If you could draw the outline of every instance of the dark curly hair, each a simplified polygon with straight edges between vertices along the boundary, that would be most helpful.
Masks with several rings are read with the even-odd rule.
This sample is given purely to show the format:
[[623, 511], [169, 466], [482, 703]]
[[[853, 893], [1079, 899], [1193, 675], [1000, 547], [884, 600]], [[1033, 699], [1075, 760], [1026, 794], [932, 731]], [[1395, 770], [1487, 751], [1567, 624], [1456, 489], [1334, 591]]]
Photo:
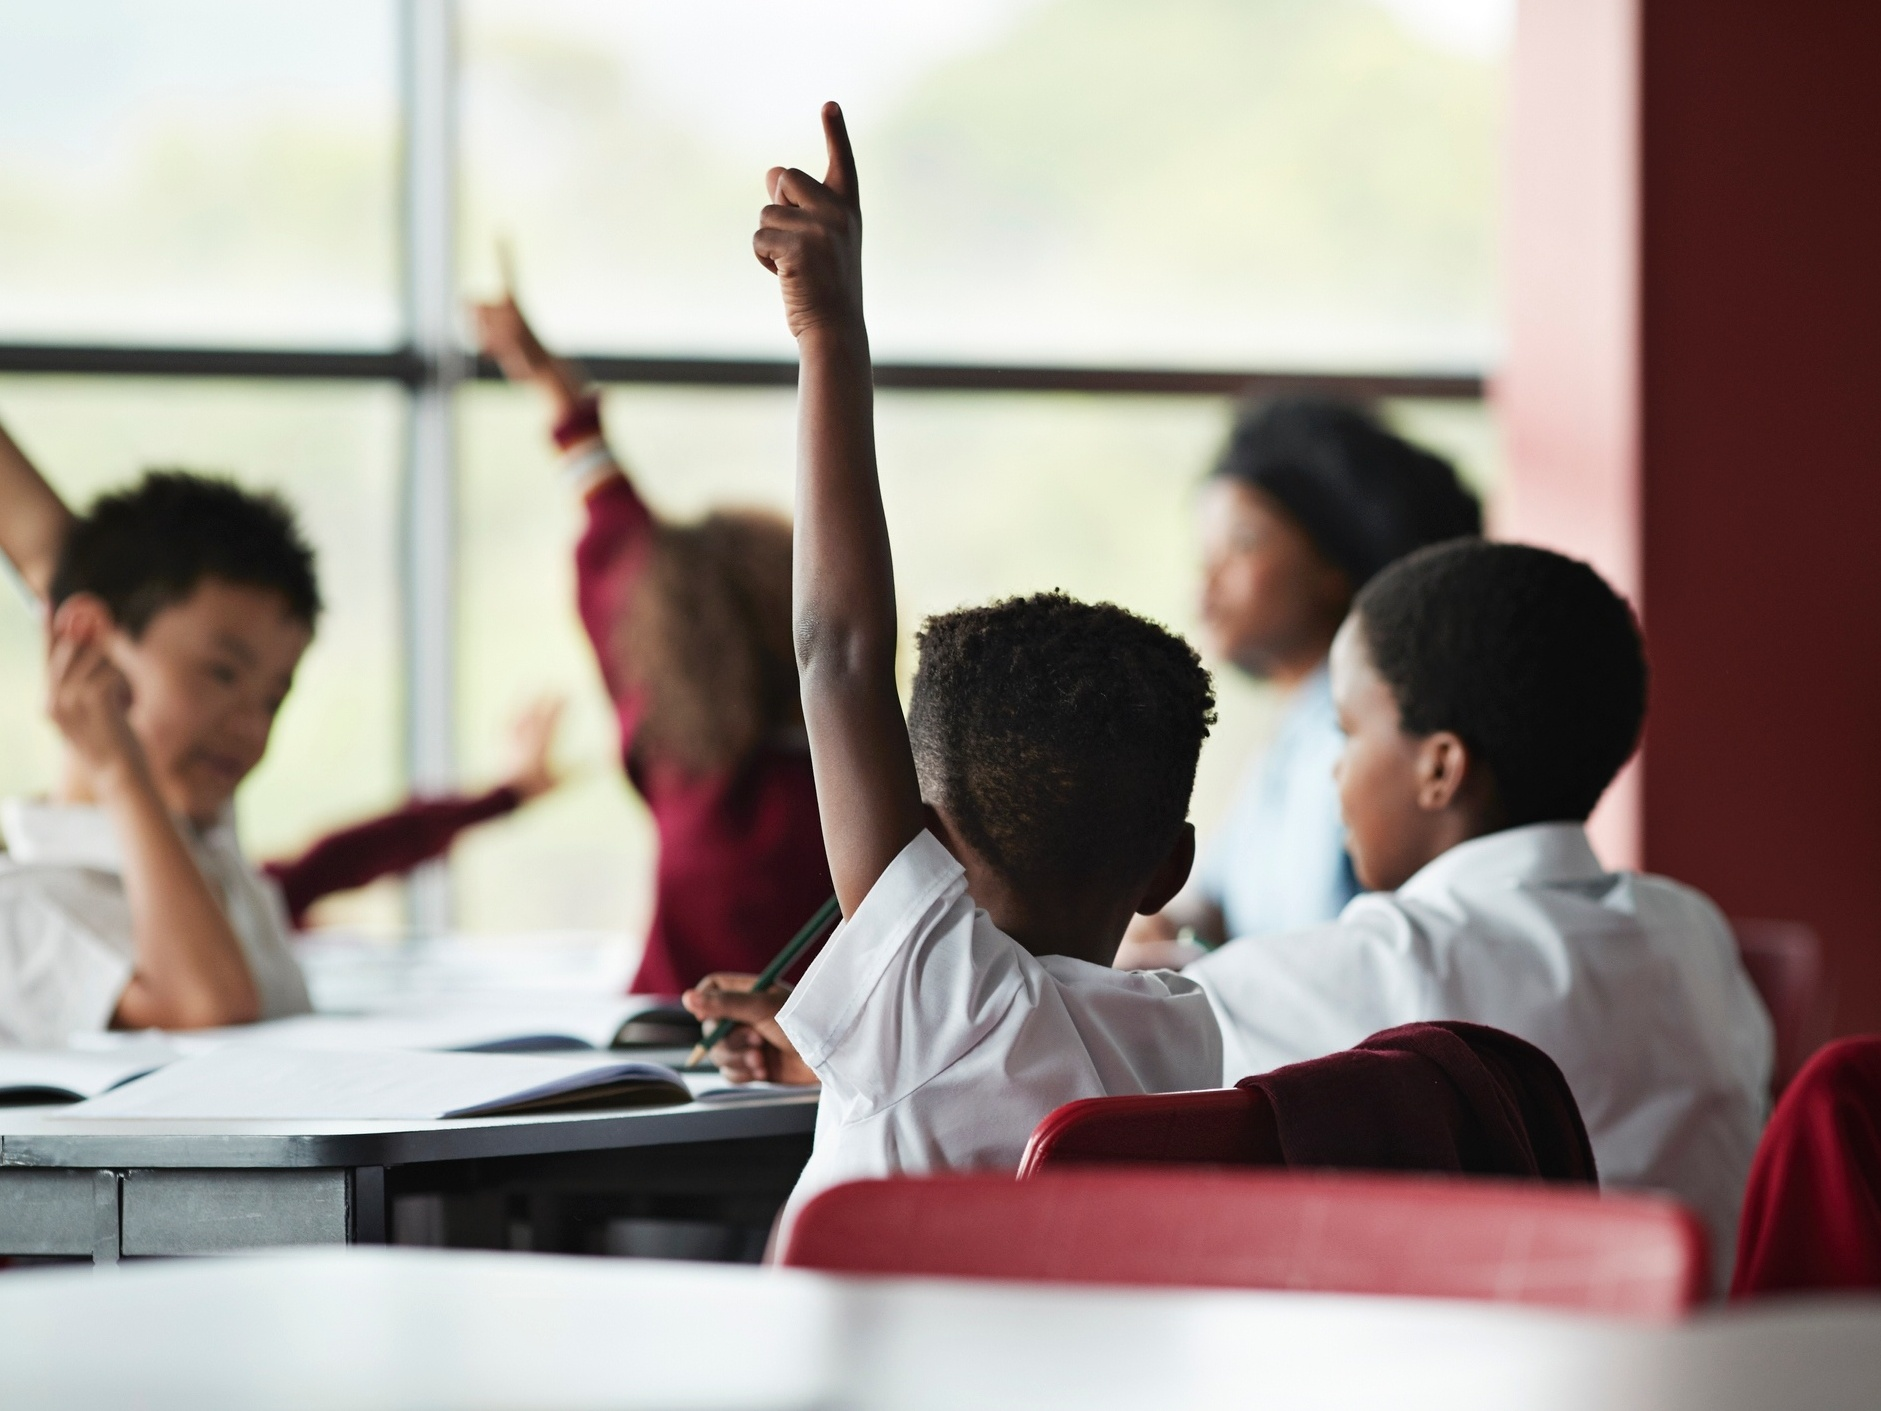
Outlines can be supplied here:
[[1505, 826], [1585, 820], [1638, 743], [1647, 704], [1648, 668], [1641, 632], [1630, 606], [1589, 565], [1551, 551], [1526, 545], [1463, 540], [1419, 550], [1385, 569], [1361, 591], [1354, 605], [1372, 661], [1393, 692], [1405, 731], [1417, 735], [1451, 730], [1486, 767], [1496, 787]]
[[620, 622], [613, 647], [626, 677], [646, 693], [646, 710], [635, 746], [701, 775], [737, 768], [769, 737], [802, 723], [801, 702], [791, 631], [791, 525], [784, 517], [759, 510], [720, 510], [696, 524], [658, 523], [642, 584]]
[[1481, 507], [1447, 460], [1394, 434], [1368, 410], [1356, 404], [1319, 396], [1286, 396], [1244, 406], [1212, 476], [1234, 480], [1270, 495], [1298, 522], [1326, 558], [1345, 571], [1355, 590], [1394, 559], [1428, 544], [1481, 533]]
[[910, 737], [923, 793], [993, 867], [1016, 885], [1059, 886], [1142, 877], [1163, 859], [1186, 818], [1200, 749], [1215, 715], [1210, 676], [1189, 644], [1161, 627], [1112, 604], [1086, 604], [1054, 591], [928, 618], [917, 639], [919, 658], [909, 713]]
[[292, 509], [275, 494], [248, 491], [228, 479], [178, 470], [153, 470], [131, 487], [100, 496], [85, 515], [75, 520], [62, 547], [49, 590], [54, 607], [76, 593], [90, 593], [104, 600], [118, 625], [137, 638], [158, 612], [188, 598], [206, 577], [280, 593], [294, 617], [312, 629], [322, 608], [313, 552], [300, 533]]

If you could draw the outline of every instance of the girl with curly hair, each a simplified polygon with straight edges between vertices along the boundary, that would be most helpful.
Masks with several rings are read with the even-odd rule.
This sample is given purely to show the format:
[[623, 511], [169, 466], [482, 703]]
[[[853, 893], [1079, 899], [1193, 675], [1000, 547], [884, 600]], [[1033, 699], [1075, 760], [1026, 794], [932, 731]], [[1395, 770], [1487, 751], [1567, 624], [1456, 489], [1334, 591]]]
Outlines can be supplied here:
[[791, 630], [791, 527], [784, 517], [761, 511], [721, 509], [690, 525], [663, 521], [647, 506], [604, 438], [598, 399], [574, 367], [545, 350], [511, 296], [474, 308], [480, 343], [510, 379], [539, 387], [554, 414], [552, 435], [564, 458], [564, 474], [584, 500], [588, 523], [576, 547], [577, 605], [616, 711], [624, 770], [652, 813], [659, 839], [654, 910], [642, 963], [631, 988], [642, 993], [678, 994], [715, 972], [756, 972], [832, 891], [802, 720]]

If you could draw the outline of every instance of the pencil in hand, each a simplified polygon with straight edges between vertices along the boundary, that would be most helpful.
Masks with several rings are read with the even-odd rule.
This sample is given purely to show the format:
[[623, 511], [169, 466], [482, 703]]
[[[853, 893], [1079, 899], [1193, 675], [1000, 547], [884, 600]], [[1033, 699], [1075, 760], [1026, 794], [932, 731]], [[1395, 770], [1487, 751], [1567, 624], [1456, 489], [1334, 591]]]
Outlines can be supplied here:
[[[833, 894], [756, 978], [751, 988], [753, 993], [764, 990], [777, 981], [802, 953], [839, 915], [839, 902]], [[726, 1038], [736, 1026], [735, 1020], [720, 1020], [692, 1050], [684, 1067], [690, 1069], [700, 1065], [711, 1048]]]

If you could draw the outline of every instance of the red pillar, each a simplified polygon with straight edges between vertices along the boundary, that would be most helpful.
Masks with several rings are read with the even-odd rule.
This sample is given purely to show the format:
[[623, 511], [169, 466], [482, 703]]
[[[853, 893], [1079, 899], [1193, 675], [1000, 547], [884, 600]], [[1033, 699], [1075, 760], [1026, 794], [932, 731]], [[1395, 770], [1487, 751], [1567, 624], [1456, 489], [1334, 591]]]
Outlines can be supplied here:
[[1704, 888], [1732, 915], [1801, 917], [1822, 932], [1840, 985], [1839, 1028], [1881, 1029], [1881, 81], [1881, 6], [1846, 0], [1521, 0], [1513, 74], [1508, 223], [1509, 348], [1498, 392], [1511, 466], [1501, 531], [1588, 556], [1635, 597], [1646, 623], [1655, 677], [1643, 771], [1603, 807], [1603, 850]]

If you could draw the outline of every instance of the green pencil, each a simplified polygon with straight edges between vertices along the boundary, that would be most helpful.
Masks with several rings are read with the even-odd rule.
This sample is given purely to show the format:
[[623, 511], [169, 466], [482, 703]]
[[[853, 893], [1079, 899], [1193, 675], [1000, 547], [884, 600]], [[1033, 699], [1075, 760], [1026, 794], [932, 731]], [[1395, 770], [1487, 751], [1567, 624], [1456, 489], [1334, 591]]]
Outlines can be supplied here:
[[[833, 894], [763, 970], [752, 985], [752, 992], [762, 991], [776, 981], [839, 913], [838, 899]], [[691, 1068], [699, 1064], [711, 1048], [724, 1039], [737, 1026], [734, 1020], [721, 1020], [692, 1050], [685, 1066]]]

